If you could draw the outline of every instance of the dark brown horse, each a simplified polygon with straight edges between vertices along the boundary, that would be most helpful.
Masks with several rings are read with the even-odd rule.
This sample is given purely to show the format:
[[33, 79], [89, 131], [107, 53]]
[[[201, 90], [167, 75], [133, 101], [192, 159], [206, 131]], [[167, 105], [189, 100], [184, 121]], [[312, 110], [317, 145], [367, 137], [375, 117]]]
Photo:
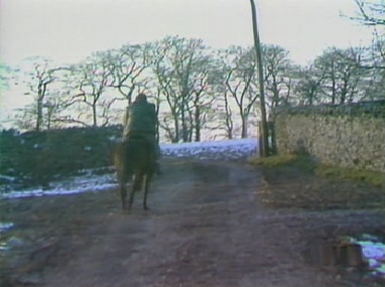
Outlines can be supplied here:
[[116, 168], [123, 210], [127, 209], [126, 196], [127, 198], [127, 182], [132, 181], [131, 193], [130, 196], [128, 209], [128, 213], [130, 213], [134, 199], [135, 192], [141, 190], [144, 182], [145, 182], [145, 187], [143, 205], [144, 210], [148, 210], [147, 199], [148, 192], [153, 175], [155, 171], [155, 165], [154, 152], [151, 143], [147, 141], [145, 137], [137, 136], [131, 136], [125, 141], [118, 144], [114, 154], [114, 164]]

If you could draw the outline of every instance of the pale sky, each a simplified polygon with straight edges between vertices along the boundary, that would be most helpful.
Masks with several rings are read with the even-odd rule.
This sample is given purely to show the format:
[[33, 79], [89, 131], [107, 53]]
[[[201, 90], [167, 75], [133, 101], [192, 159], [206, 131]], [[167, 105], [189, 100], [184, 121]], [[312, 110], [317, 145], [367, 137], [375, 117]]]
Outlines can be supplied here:
[[[32, 56], [44, 56], [52, 59], [58, 64], [78, 62], [95, 51], [118, 48], [127, 43], [139, 43], [158, 40], [167, 35], [177, 35], [203, 39], [207, 45], [223, 49], [231, 45], [253, 46], [250, 5], [249, 0], [0, 0], [0, 55], [1, 61], [14, 66], [19, 64], [24, 58]], [[370, 30], [340, 16], [340, 12], [352, 16], [356, 8], [353, 0], [255, 0], [258, 9], [261, 42], [280, 45], [291, 51], [291, 58], [298, 63], [304, 64], [314, 58], [329, 46], [345, 47], [369, 44], [372, 37]], [[21, 103], [5, 94], [1, 104], [10, 107]]]
[[[46, 56], [60, 62], [76, 62], [87, 56], [93, 51], [119, 47], [126, 43], [138, 43], [160, 39], [167, 35], [178, 35], [204, 39], [207, 44], [216, 47], [226, 47], [233, 44], [246, 46], [253, 44], [250, 5], [249, 0], [1, 0], [1, 33], [1, 60], [16, 65], [24, 58], [31, 56]], [[348, 19], [340, 17], [340, 12], [351, 15], [355, 12], [354, 0], [255, 0], [258, 7], [260, 30], [262, 42], [281, 45], [290, 50], [295, 61], [303, 63], [313, 58], [328, 46], [334, 45], [344, 47], [370, 42], [371, 32]]]

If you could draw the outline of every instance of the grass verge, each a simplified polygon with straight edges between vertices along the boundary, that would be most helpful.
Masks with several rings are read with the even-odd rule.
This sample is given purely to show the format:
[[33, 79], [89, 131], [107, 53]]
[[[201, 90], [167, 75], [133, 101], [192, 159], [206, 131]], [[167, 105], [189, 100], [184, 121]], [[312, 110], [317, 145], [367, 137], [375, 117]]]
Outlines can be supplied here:
[[358, 169], [327, 165], [318, 163], [306, 155], [290, 154], [279, 155], [263, 158], [252, 158], [248, 161], [255, 166], [260, 166], [268, 168], [275, 168], [294, 167], [315, 173], [315, 175], [337, 180], [350, 180], [359, 182], [363, 182], [379, 187], [385, 187], [385, 174], [378, 172], [368, 170]]
[[263, 175], [267, 184], [265, 190], [261, 193], [263, 202], [267, 205], [274, 208], [296, 208], [310, 210], [351, 209], [376, 209], [385, 210], [385, 175], [377, 172], [324, 165], [317, 162], [307, 155], [290, 154], [263, 158], [251, 158], [249, 161], [252, 165], [261, 167]]

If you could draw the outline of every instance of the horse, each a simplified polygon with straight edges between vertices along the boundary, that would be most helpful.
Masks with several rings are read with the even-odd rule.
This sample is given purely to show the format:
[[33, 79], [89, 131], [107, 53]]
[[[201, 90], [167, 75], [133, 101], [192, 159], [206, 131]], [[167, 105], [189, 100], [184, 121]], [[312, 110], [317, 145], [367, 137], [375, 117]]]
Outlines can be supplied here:
[[152, 144], [144, 137], [139, 135], [130, 135], [128, 139], [118, 144], [114, 153], [114, 163], [117, 173], [117, 178], [118, 180], [123, 211], [127, 209], [127, 204], [126, 200], [127, 194], [127, 185], [128, 181], [133, 182], [129, 200], [128, 213], [130, 214], [134, 198], [135, 192], [141, 190], [143, 186], [143, 182], [145, 182], [145, 186], [143, 204], [143, 210], [149, 210], [147, 203], [147, 197], [151, 181], [155, 171], [155, 157]]

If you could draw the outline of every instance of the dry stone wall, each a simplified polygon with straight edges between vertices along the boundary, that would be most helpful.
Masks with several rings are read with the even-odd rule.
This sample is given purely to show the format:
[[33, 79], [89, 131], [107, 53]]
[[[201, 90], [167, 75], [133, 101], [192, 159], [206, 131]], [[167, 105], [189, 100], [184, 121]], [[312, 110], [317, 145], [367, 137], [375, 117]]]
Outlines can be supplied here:
[[277, 108], [274, 112], [275, 116], [275, 129], [278, 153], [281, 154], [297, 151], [303, 151], [312, 155], [323, 163], [345, 167], [360, 168], [376, 171], [385, 172], [385, 101], [377, 101], [373, 102], [365, 102], [346, 105], [331, 105], [288, 107]]

